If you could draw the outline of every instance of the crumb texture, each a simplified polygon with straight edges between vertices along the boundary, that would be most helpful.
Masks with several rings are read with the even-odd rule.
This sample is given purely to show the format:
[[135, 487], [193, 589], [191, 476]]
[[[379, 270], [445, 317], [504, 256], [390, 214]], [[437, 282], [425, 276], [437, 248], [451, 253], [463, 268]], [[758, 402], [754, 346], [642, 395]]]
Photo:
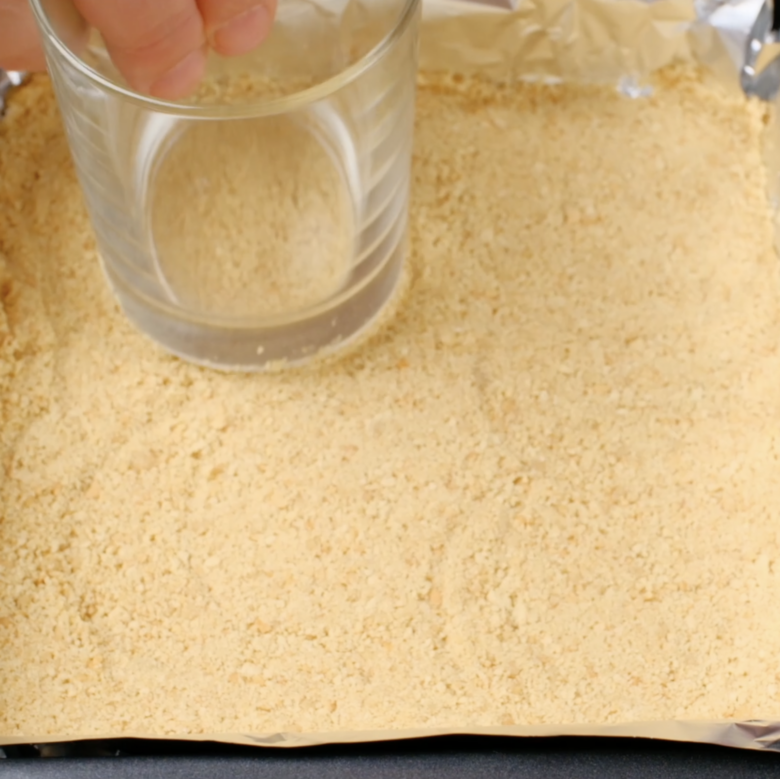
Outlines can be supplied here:
[[317, 731], [684, 719], [780, 718], [780, 520], [780, 285], [761, 155], [762, 109], [703, 87], [695, 74], [671, 71], [660, 76], [652, 99], [634, 102], [598, 87], [489, 86], [476, 81], [423, 77], [418, 105], [409, 290], [399, 314], [374, 340], [343, 361], [298, 373], [263, 376], [220, 375], [161, 354], [125, 322], [106, 288], [48, 83], [40, 78], [15, 95], [0, 135], [0, 734], [11, 736]]
[[232, 317], [257, 315], [259, 305], [263, 315], [290, 314], [322, 302], [341, 288], [348, 276], [354, 227], [350, 195], [331, 156], [311, 129], [285, 117], [235, 122], [196, 122], [182, 135], [160, 163], [151, 204], [153, 233], [159, 267], [171, 296], [190, 311]]

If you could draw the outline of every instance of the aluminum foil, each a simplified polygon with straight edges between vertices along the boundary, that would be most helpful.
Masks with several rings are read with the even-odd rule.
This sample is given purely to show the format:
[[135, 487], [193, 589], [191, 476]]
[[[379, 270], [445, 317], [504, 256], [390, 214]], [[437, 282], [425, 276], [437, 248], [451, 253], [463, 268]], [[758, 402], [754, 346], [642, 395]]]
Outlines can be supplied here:
[[25, 73], [17, 71], [5, 71], [0, 68], [0, 118], [5, 113], [6, 98], [12, 89], [21, 85], [24, 81], [26, 77]]
[[422, 58], [423, 67], [485, 73], [500, 79], [637, 82], [654, 71], [676, 61], [698, 62], [731, 87], [739, 87], [746, 45], [764, 0], [704, 0], [696, 3], [691, 0], [523, 0], [514, 11], [461, 0], [426, 0]]
[[[421, 64], [423, 69], [483, 74], [503, 81], [515, 80], [613, 82], [628, 95], [638, 97], [648, 93], [645, 80], [653, 71], [678, 61], [699, 64], [724, 86], [766, 99], [775, 98], [780, 84], [780, 48], [770, 30], [771, 13], [761, 0], [424, 0]], [[735, 722], [662, 722], [593, 726], [549, 726], [435, 730], [349, 732], [314, 734], [207, 734], [183, 739], [267, 747], [298, 747], [331, 743], [358, 743], [461, 734], [531, 737], [576, 736], [633, 737], [716, 744], [744, 749], [780, 751], [780, 722], [756, 721]], [[20, 75], [0, 73], [0, 106], [7, 91], [21, 83]], [[344, 11], [345, 0], [315, 0], [335, 15]], [[29, 743], [31, 739], [0, 737], [0, 746]], [[65, 734], [48, 742], [72, 742], [78, 734]], [[105, 739], [130, 737], [106, 733]], [[138, 732], [134, 738], [156, 738]]]

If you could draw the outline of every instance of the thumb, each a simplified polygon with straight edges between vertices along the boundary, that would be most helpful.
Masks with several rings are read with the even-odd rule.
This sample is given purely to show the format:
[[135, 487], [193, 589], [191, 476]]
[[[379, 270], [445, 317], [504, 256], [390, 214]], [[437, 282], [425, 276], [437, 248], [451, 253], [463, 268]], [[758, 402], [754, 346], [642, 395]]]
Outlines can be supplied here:
[[207, 48], [203, 20], [195, 0], [76, 0], [76, 5], [87, 22], [101, 32], [112, 60], [133, 89], [163, 99], [175, 100], [186, 96], [196, 88], [205, 73]]

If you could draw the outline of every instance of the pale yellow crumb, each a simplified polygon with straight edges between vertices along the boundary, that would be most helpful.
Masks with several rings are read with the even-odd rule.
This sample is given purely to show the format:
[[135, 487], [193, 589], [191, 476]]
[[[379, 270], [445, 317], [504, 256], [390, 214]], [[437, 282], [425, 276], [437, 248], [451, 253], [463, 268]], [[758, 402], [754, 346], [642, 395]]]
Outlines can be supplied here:
[[270, 316], [295, 313], [328, 299], [342, 287], [348, 277], [354, 227], [353, 205], [341, 174], [330, 155], [310, 130], [284, 118], [258, 121], [194, 123], [179, 139], [160, 164], [150, 208], [158, 268], [173, 298], [186, 309], [202, 314], [236, 317]]
[[105, 287], [48, 83], [40, 78], [14, 96], [0, 134], [0, 734], [10, 736], [297, 732], [658, 720], [780, 717], [780, 624], [772, 616], [780, 599], [780, 403], [780, 288], [761, 154], [762, 108], [703, 88], [694, 73], [663, 74], [648, 101], [629, 101], [607, 88], [516, 86], [428, 77], [419, 94], [409, 284], [400, 310], [372, 340], [344, 359], [301, 372], [246, 377], [206, 371], [161, 354], [126, 323]]

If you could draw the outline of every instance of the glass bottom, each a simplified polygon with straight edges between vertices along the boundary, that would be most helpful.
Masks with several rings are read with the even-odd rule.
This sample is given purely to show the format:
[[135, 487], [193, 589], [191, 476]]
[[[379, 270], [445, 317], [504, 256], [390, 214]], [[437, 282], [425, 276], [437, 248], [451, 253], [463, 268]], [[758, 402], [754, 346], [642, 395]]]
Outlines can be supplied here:
[[403, 240], [374, 272], [344, 293], [308, 312], [303, 312], [287, 320], [280, 318], [265, 323], [242, 326], [234, 322], [225, 324], [187, 318], [160, 307], [158, 303], [143, 296], [137, 289], [126, 284], [122, 274], [112, 272], [112, 264], [102, 261], [105, 275], [126, 316], [144, 334], [173, 355], [205, 367], [229, 371], [256, 372], [299, 366], [331, 355], [351, 345], [372, 326], [394, 298], [402, 277], [406, 248]]

